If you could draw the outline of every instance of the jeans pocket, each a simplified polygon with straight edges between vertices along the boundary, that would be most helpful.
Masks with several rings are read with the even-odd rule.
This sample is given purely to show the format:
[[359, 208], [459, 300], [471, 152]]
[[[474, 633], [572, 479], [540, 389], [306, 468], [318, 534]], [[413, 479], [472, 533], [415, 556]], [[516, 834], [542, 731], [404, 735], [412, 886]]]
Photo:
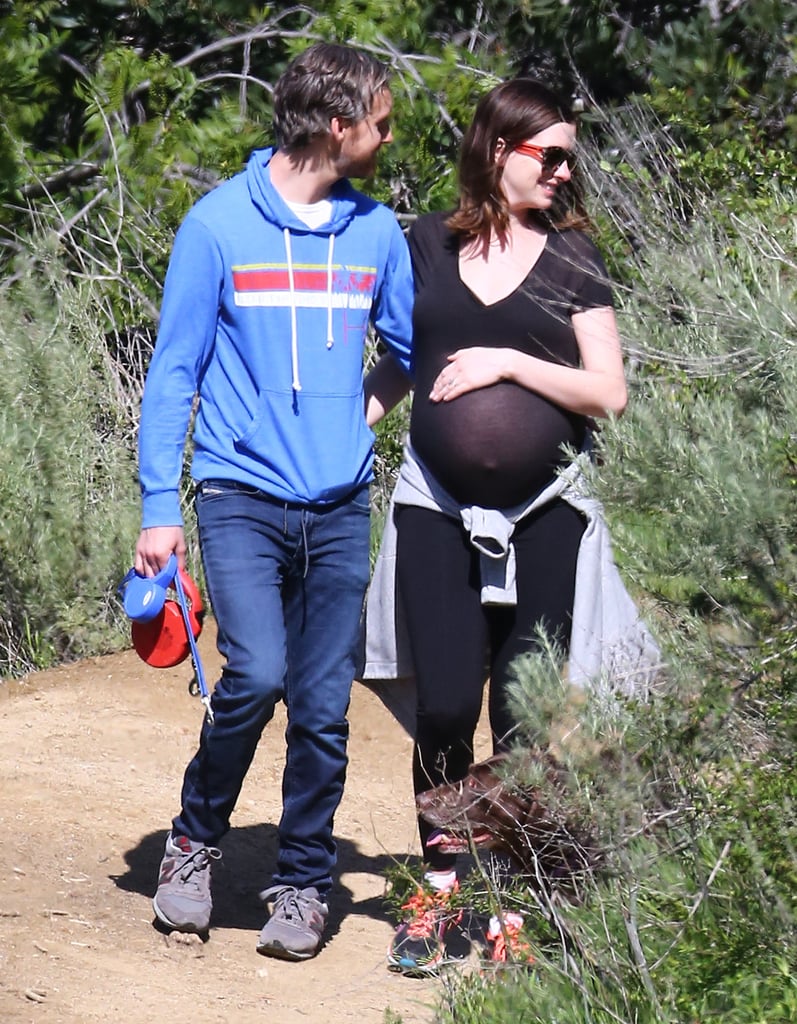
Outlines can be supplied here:
[[370, 485], [365, 485], [352, 496], [349, 498], [349, 504], [354, 511], [366, 514], [370, 514], [371, 509], [370, 496]]
[[218, 479], [208, 479], [198, 483], [195, 492], [195, 498], [197, 502], [207, 503], [224, 497], [237, 496], [255, 496], [260, 493], [255, 487], [234, 481]]

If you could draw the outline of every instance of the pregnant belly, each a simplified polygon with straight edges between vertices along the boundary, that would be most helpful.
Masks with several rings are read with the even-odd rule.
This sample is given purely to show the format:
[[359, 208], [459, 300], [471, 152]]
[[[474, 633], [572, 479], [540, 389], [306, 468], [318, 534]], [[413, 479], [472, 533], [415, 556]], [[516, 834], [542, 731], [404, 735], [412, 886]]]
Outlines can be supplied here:
[[583, 419], [512, 383], [502, 383], [468, 393], [448, 403], [433, 403], [416, 395], [412, 410], [410, 432], [413, 448], [442, 486], [461, 504], [475, 504], [489, 508], [507, 508], [527, 500], [551, 480], [556, 470], [566, 459], [562, 452], [563, 444], [580, 447], [585, 427]]

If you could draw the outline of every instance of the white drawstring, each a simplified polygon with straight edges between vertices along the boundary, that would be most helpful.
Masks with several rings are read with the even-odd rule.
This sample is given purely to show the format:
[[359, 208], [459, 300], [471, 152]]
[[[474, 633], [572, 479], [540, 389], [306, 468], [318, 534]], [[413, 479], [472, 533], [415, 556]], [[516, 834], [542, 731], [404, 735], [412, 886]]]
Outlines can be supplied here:
[[287, 227], [283, 229], [288, 270], [291, 311], [291, 346], [292, 378], [292, 387], [295, 392], [301, 391], [301, 385], [299, 377], [298, 356], [297, 318], [294, 277], [289, 229]]
[[327, 274], [327, 299], [328, 303], [327, 314], [327, 340], [326, 345], [327, 349], [331, 349], [334, 343], [333, 330], [333, 307], [332, 303], [333, 287], [333, 269], [334, 234], [329, 235]]
[[[298, 357], [298, 338], [296, 296], [290, 232], [286, 226], [283, 231], [288, 272], [291, 315], [291, 344], [292, 388], [296, 393], [302, 390], [299, 374]], [[330, 350], [334, 345], [333, 322], [333, 278], [334, 234], [330, 234], [328, 247], [327, 270], [327, 335], [326, 346]]]

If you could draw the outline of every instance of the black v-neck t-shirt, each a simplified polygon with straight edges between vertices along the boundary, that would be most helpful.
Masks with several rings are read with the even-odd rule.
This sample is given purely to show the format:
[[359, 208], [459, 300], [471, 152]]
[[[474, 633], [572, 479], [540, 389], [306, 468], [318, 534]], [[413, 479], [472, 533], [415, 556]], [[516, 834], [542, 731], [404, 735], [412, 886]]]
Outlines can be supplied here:
[[409, 233], [416, 292], [413, 320], [415, 388], [410, 427], [412, 446], [441, 485], [461, 504], [504, 509], [528, 500], [551, 480], [564, 459], [562, 445], [582, 446], [586, 427], [585, 418], [564, 409], [536, 393], [513, 382], [502, 382], [464, 394], [449, 402], [432, 403], [428, 398], [433, 382], [455, 350], [477, 346], [509, 348], [567, 366], [579, 366], [579, 354], [570, 316], [586, 309], [613, 305], [604, 263], [590, 239], [580, 230], [550, 231], [543, 252], [523, 282], [509, 296], [486, 306], [460, 279], [458, 259], [459, 239], [444, 226], [445, 214], [431, 214], [418, 219]]

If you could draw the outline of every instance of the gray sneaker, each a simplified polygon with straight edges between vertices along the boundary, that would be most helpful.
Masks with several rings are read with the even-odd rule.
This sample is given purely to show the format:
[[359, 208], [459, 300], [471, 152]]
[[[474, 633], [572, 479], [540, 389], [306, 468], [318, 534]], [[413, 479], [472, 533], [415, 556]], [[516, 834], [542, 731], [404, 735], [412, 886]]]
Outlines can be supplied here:
[[321, 899], [317, 890], [312, 887], [301, 890], [291, 886], [277, 885], [262, 892], [259, 897], [265, 902], [270, 914], [269, 919], [261, 931], [256, 951], [264, 955], [286, 960], [297, 961], [308, 959], [315, 955], [320, 947], [324, 928], [328, 914], [327, 904]]
[[210, 887], [211, 879], [211, 861], [220, 859], [222, 855], [219, 849], [195, 842], [184, 836], [174, 836], [170, 833], [166, 841], [165, 853], [161, 862], [157, 891], [152, 902], [157, 919], [174, 931], [202, 933], [208, 930], [212, 906]]

